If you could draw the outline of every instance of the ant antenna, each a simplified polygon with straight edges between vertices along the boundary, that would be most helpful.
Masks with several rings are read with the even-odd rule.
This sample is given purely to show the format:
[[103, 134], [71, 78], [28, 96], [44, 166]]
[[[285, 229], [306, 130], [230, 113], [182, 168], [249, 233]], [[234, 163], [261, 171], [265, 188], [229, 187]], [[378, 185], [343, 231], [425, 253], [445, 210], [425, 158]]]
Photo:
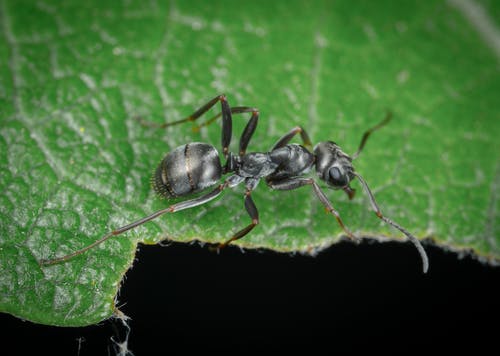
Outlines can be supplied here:
[[387, 111], [385, 118], [379, 123], [373, 127], [369, 129], [364, 133], [358, 149], [352, 156], [353, 160], [357, 158], [363, 149], [369, 136], [371, 135], [371, 133], [377, 130], [387, 124], [392, 118], [392, 113], [391, 111]]
[[[406, 235], [410, 241], [414, 244], [418, 251], [422, 260], [423, 268], [423, 272], [427, 273], [429, 266], [428, 258], [426, 253], [423, 247], [418, 239], [410, 233], [404, 228], [395, 222], [388, 218], [383, 215], [372, 193], [365, 180], [356, 172], [352, 172], [358, 179], [362, 185], [369, 198], [372, 209], [374, 210], [378, 218], [379, 218], [388, 224], [394, 227]], [[375, 127], [376, 128], [380, 127], [380, 124]], [[386, 119], [383, 121], [387, 121], [387, 117]]]

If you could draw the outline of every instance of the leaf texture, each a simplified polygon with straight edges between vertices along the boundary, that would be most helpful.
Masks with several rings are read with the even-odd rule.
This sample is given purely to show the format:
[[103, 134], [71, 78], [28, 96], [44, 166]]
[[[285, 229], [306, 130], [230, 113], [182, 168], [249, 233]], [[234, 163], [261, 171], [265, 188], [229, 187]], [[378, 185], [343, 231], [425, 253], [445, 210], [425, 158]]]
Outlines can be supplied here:
[[[389, 108], [394, 114], [393, 122], [373, 135], [354, 165], [370, 184], [384, 213], [421, 238], [431, 238], [439, 245], [457, 251], [472, 251], [481, 258], [496, 264], [500, 258], [500, 129], [498, 52], [459, 5], [465, 1], [410, 1], [399, 4], [389, 1], [246, 2], [236, 4], [230, 1], [110, 2], [0, 1], [0, 188], [0, 309], [25, 319], [52, 325], [88, 325], [110, 317], [115, 311], [115, 297], [124, 274], [133, 261], [137, 242], [156, 243], [162, 240], [221, 242], [250, 222], [243, 205], [243, 190], [238, 187], [209, 204], [163, 217], [111, 240], [67, 263], [41, 268], [38, 260], [64, 255], [86, 246], [109, 231], [171, 204], [154, 196], [150, 188], [150, 175], [165, 153], [184, 143], [199, 141], [220, 145], [219, 122], [194, 133], [190, 124], [158, 129], [143, 127], [133, 118], [137, 116], [160, 123], [185, 117], [218, 93], [226, 93], [231, 106], [257, 106], [262, 116], [248, 150], [265, 151], [296, 124], [305, 127], [314, 143], [331, 139], [353, 154], [364, 131], [379, 122]], [[253, 195], [262, 223], [237, 244], [244, 247], [313, 253], [338, 241], [344, 233], [333, 218], [327, 214], [308, 187], [291, 192], [270, 191], [262, 182]], [[403, 235], [380, 222], [373, 214], [358, 182], [352, 183], [358, 194], [351, 202], [342, 192], [326, 191], [348, 227], [359, 236], [403, 240]], [[475, 3], [496, 30], [498, 3]], [[234, 151], [247, 118], [234, 116]]]

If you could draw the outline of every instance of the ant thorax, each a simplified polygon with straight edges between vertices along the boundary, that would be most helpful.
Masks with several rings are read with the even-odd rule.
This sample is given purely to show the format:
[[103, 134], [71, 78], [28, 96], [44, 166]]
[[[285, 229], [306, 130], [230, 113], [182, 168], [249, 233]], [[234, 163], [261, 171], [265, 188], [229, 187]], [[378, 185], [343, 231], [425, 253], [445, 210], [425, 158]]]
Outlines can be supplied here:
[[242, 177], [255, 178], [260, 178], [268, 176], [274, 172], [279, 165], [272, 161], [269, 153], [252, 152], [241, 156], [236, 167], [235, 172], [238, 175]]

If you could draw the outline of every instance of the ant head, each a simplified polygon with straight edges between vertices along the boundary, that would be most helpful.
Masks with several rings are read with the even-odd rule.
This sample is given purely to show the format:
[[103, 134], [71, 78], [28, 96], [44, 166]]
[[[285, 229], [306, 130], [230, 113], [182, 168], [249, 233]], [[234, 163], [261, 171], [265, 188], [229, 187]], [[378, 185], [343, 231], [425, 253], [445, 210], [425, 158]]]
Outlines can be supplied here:
[[350, 197], [350, 191], [353, 195], [353, 190], [349, 186], [350, 181], [354, 178], [352, 162], [352, 158], [342, 151], [338, 145], [331, 141], [325, 141], [317, 144], [314, 148], [314, 152], [316, 159], [315, 168], [319, 178], [326, 182], [332, 189], [344, 189]]

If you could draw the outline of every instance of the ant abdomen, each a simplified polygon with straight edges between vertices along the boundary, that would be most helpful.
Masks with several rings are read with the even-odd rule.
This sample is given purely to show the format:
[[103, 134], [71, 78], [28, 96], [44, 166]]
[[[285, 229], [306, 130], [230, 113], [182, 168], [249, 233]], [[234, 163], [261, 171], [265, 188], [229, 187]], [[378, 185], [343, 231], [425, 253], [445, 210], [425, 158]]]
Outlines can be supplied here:
[[167, 198], [174, 198], [184, 196], [201, 191], [218, 183], [222, 174], [222, 169], [218, 152], [215, 147], [209, 144], [195, 142], [180, 146], [167, 154], [163, 159], [157, 168], [152, 178], [152, 184], [155, 191], [161, 196]]

